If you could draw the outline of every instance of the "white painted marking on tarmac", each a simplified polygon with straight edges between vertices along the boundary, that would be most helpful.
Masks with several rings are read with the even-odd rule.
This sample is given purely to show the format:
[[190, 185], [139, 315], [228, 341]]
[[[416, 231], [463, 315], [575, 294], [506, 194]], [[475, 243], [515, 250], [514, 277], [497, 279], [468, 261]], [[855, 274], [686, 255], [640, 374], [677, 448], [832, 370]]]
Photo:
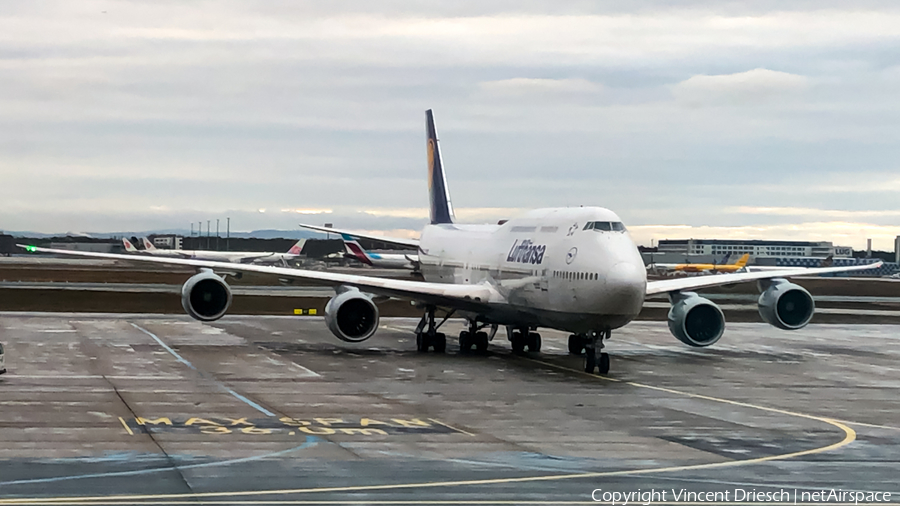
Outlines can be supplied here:
[[[156, 473], [199, 468], [220, 467], [273, 458], [315, 446], [322, 440], [313, 436], [306, 436], [306, 441], [301, 445], [288, 449], [256, 456], [246, 457], [228, 460], [203, 463], [126, 471], [85, 474], [80, 475], [16, 480], [0, 482], [0, 486], [57, 482], [88, 479], [146, 475]], [[122, 418], [120, 418], [126, 429], [132, 436], [133, 433]], [[0, 503], [8, 503], [4, 498]], [[31, 502], [27, 498], [25, 502]], [[48, 502], [57, 502], [52, 500]]]
[[[203, 373], [192, 364], [181, 356], [174, 350], [163, 342], [161, 339], [151, 332], [139, 326], [132, 322], [131, 325], [152, 338], [172, 355], [180, 362], [192, 369], [203, 375]], [[223, 389], [233, 396], [260, 412], [268, 416], [275, 416], [275, 414], [263, 407], [240, 394], [213, 378], [210, 378], [218, 384]]]
[[304, 372], [306, 376], [311, 377], [321, 377], [321, 375], [309, 369], [294, 362], [291, 362], [295, 367], [300, 369]]
[[73, 333], [78, 332], [74, 329], [43, 329], [38, 332], [45, 333]]

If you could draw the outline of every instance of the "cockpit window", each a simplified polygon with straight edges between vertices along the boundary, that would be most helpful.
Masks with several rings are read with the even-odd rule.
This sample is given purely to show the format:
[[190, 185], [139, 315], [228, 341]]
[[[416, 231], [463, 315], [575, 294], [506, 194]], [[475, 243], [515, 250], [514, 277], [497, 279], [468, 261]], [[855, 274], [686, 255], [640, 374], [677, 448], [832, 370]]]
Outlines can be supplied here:
[[626, 230], [624, 224], [621, 222], [603, 222], [599, 221], [597, 222], [588, 222], [585, 226], [583, 230], [608, 231], [612, 231], [623, 232]]

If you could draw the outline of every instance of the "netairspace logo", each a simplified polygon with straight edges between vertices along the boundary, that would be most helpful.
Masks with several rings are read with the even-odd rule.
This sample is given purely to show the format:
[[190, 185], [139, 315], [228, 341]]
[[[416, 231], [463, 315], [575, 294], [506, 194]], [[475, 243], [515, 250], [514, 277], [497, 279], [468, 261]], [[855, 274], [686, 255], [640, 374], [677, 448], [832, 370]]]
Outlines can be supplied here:
[[630, 504], [649, 505], [655, 503], [672, 502], [697, 503], [707, 502], [724, 503], [786, 503], [801, 504], [820, 503], [824, 504], [833, 503], [870, 503], [891, 502], [891, 492], [858, 491], [847, 491], [840, 489], [805, 490], [791, 489], [774, 489], [767, 491], [737, 488], [732, 490], [708, 492], [689, 491], [685, 489], [655, 489], [624, 492], [594, 489], [591, 494], [592, 501], [613, 505], [626, 506]]

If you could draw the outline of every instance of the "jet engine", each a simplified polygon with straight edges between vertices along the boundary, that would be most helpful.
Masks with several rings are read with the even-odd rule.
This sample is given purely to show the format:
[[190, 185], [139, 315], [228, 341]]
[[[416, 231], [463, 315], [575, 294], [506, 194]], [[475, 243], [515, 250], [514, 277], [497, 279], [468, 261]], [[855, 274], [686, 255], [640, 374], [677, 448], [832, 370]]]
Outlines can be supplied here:
[[810, 322], [815, 310], [814, 300], [808, 291], [798, 285], [791, 283], [785, 279], [778, 278], [759, 282], [761, 294], [758, 301], [758, 310], [764, 321], [776, 327], [786, 330], [794, 330], [803, 328]]
[[205, 269], [188, 279], [182, 287], [182, 305], [189, 316], [201, 321], [213, 321], [222, 317], [228, 309], [232, 301], [232, 294], [230, 288], [221, 277], [210, 270]]
[[378, 328], [379, 318], [379, 312], [377, 307], [370, 296], [361, 292], [357, 288], [342, 286], [337, 289], [337, 295], [329, 300], [325, 308], [325, 321], [330, 331], [341, 340], [354, 343], [364, 341], [373, 335]]
[[692, 292], [681, 292], [676, 294], [670, 295], [672, 306], [668, 314], [668, 325], [672, 334], [683, 343], [693, 347], [703, 347], [711, 345], [718, 341], [724, 332], [725, 322], [723, 313], [719, 307], [711, 301]]

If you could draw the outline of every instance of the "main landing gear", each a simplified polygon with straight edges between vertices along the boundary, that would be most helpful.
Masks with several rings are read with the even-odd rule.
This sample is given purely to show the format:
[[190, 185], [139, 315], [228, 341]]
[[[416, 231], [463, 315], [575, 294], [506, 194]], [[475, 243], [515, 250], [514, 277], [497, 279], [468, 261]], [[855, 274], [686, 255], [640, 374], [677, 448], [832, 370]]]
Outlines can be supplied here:
[[584, 369], [586, 373], [593, 374], [595, 369], [597, 369], [598, 374], [604, 375], [608, 374], [610, 367], [610, 359], [608, 354], [602, 351], [604, 345], [602, 340], [611, 338], [611, 330], [607, 329], [599, 332], [591, 332], [586, 335], [580, 336], [570, 336], [569, 341], [569, 351], [574, 354], [580, 354], [582, 348], [585, 352]]
[[539, 333], [531, 331], [530, 327], [525, 327], [513, 330], [508, 330], [509, 338], [513, 352], [522, 354], [527, 346], [529, 352], [539, 352], [541, 347], [541, 337]]
[[469, 320], [469, 325], [467, 330], [461, 332], [459, 336], [460, 353], [467, 353], [474, 347], [480, 354], [487, 350], [489, 341], [492, 339], [497, 330], [497, 325], [492, 325], [490, 334], [481, 330], [487, 327], [487, 324], [480, 324], [473, 320]]
[[418, 352], [425, 353], [432, 347], [436, 353], [444, 353], [446, 349], [446, 338], [445, 334], [437, 332], [440, 327], [452, 314], [452, 312], [445, 317], [440, 323], [436, 323], [434, 306], [428, 306], [424, 314], [415, 331], [417, 347]]

